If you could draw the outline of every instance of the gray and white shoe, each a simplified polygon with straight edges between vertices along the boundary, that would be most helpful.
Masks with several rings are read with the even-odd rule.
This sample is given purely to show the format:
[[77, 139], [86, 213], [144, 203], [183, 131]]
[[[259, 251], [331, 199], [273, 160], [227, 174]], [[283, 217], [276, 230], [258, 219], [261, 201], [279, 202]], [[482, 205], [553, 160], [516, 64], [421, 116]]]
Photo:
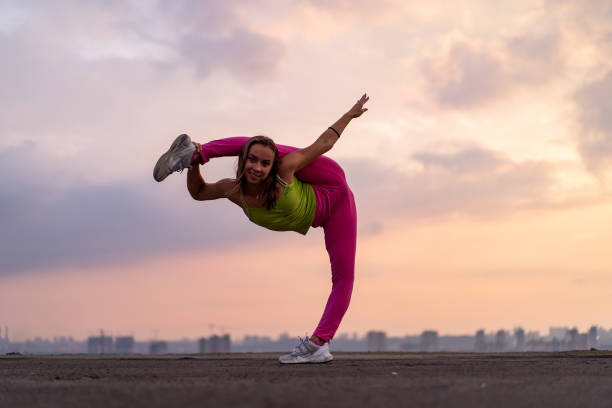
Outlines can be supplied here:
[[174, 172], [181, 171], [186, 168], [191, 170], [191, 160], [196, 147], [191, 142], [190, 137], [186, 134], [180, 134], [174, 141], [167, 152], [160, 157], [155, 166], [153, 172], [153, 176], [156, 181], [160, 182], [166, 178], [170, 174]]
[[287, 364], [312, 363], [325, 363], [334, 359], [329, 350], [329, 343], [318, 346], [309, 341], [309, 337], [307, 336], [303, 339], [300, 338], [300, 342], [294, 349], [292, 353], [281, 356], [279, 358], [280, 363]]

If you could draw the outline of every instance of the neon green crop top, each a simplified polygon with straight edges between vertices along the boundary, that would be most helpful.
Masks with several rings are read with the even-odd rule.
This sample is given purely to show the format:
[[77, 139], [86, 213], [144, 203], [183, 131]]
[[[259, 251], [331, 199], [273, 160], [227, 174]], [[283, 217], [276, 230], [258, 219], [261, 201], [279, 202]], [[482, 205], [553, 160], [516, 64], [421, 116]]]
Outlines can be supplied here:
[[292, 183], [288, 184], [277, 176], [278, 182], [285, 188], [272, 209], [268, 210], [264, 207], [248, 207], [241, 190], [241, 197], [242, 203], [247, 213], [249, 219], [256, 224], [271, 230], [280, 231], [295, 231], [304, 235], [307, 233], [315, 217], [316, 205], [316, 200], [313, 188], [310, 184], [302, 182], [295, 177]]

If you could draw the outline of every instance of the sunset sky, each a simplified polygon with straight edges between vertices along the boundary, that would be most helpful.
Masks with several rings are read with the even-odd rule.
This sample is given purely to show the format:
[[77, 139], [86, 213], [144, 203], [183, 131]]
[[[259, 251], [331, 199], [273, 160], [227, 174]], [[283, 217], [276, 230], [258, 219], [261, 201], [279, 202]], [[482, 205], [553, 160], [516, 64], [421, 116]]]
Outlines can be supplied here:
[[[612, 1], [541, 0], [505, 2], [484, 1], [325, 0], [258, 1], [0, 1], [0, 327], [9, 326], [11, 340], [70, 335], [80, 339], [98, 332], [168, 340], [229, 332], [235, 340], [245, 335], [312, 334], [331, 289], [331, 274], [321, 228], [307, 234], [270, 232], [249, 222], [239, 208], [228, 201], [195, 202], [185, 190], [185, 173], [172, 175], [161, 184], [153, 181], [152, 167], [177, 134], [186, 133], [199, 142], [230, 136], [268, 135], [280, 143], [304, 148], [367, 92], [369, 112], [351, 122], [329, 156], [340, 163], [356, 196], [359, 226], [355, 286], [352, 303], [337, 334], [384, 330], [390, 335], [417, 334], [428, 328], [452, 335], [521, 327], [546, 334], [550, 326], [612, 326]], [[202, 168], [207, 181], [233, 176], [235, 158], [216, 159]]]

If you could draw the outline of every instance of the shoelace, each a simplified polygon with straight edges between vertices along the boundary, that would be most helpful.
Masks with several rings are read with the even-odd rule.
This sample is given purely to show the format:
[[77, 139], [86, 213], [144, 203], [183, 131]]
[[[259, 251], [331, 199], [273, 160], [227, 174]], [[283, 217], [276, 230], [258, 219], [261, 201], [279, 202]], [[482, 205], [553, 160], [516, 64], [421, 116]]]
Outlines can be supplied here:
[[309, 339], [308, 340], [308, 337], [303, 338], [299, 337], [300, 343], [296, 346], [295, 346], [292, 354], [295, 355], [301, 355], [310, 353], [310, 351], [306, 345]]
[[171, 166], [171, 169], [177, 167], [177, 166], [179, 167], [175, 170], [172, 170], [172, 172], [176, 172], [181, 173], [188, 167], [183, 167], [182, 160], [179, 159], [178, 161]]

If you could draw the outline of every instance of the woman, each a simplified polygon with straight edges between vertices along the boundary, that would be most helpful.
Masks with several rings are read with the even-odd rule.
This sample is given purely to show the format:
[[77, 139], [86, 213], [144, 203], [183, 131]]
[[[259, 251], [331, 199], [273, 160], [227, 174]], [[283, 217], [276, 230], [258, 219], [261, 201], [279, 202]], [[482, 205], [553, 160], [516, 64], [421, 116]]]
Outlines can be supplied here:
[[[319, 136], [313, 144], [303, 149], [274, 144], [272, 140], [264, 136], [249, 138], [236, 137], [212, 141], [202, 145], [191, 142], [188, 135], [180, 135], [165, 154], [160, 157], [154, 169], [154, 178], [158, 181], [165, 179], [170, 173], [188, 168], [187, 179], [187, 189], [195, 200], [210, 200], [226, 198], [240, 207], [252, 222], [272, 230], [285, 231], [291, 230], [305, 235], [311, 226], [324, 228], [326, 248], [329, 254], [332, 272], [332, 290], [322, 317], [312, 336], [301, 340], [291, 354], [283, 355], [279, 359], [281, 363], [319, 363], [333, 360], [328, 344], [336, 332], [349, 304], [353, 286], [356, 243], [356, 212], [353, 194], [347, 184], [343, 171], [337, 163], [322, 155], [332, 148], [349, 122], [368, 110], [362, 106], [370, 99], [365, 93], [350, 110]], [[214, 183], [206, 183], [200, 174], [199, 166], [215, 157], [239, 155], [236, 179], [224, 179]]]

